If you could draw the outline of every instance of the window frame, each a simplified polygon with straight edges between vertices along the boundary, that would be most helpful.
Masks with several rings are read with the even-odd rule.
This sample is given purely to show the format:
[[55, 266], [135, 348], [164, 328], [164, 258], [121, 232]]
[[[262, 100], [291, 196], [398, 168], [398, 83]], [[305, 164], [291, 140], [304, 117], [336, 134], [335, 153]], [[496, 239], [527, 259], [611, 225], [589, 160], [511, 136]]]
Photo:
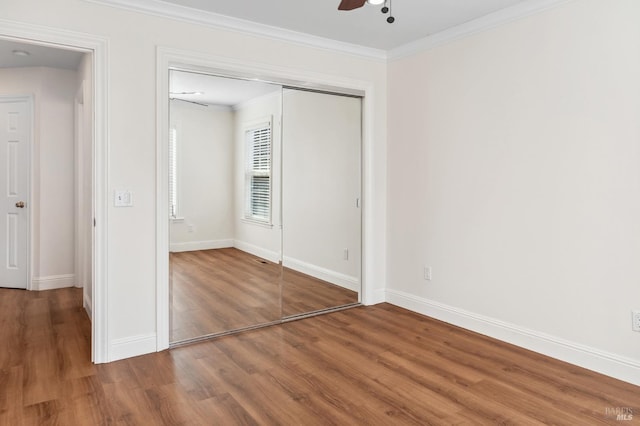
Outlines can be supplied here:
[[[244, 206], [242, 219], [247, 222], [264, 226], [272, 226], [273, 208], [273, 126], [272, 117], [266, 117], [261, 119], [250, 122], [243, 125], [243, 133], [244, 153], [243, 157], [244, 167]], [[253, 181], [257, 177], [268, 178], [268, 189], [266, 195], [267, 204], [266, 209], [266, 215], [259, 215], [255, 214], [254, 200]], [[257, 163], [259, 164], [264, 162], [264, 158], [255, 157], [256, 135], [257, 132], [263, 132], [268, 129], [268, 170], [252, 167]], [[264, 150], [261, 155], [264, 156]]]

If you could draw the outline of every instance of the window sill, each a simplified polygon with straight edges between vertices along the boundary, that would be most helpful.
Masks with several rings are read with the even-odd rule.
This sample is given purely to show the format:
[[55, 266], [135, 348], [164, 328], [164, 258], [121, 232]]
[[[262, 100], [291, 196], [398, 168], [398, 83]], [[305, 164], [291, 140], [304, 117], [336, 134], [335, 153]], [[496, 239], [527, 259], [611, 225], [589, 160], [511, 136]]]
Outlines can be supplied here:
[[246, 218], [241, 218], [241, 222], [270, 229], [274, 228], [272, 223], [263, 222]]
[[185, 219], [184, 217], [171, 217], [170, 219], [171, 223], [184, 223]]

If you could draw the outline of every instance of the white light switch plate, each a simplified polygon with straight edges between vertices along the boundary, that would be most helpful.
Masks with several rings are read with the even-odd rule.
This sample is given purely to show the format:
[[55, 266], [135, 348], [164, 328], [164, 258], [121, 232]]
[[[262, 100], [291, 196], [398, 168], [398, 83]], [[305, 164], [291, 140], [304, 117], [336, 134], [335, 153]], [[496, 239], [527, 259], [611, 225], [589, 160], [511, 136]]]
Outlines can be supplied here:
[[132, 193], [128, 190], [116, 190], [114, 194], [114, 207], [128, 207], [133, 206]]

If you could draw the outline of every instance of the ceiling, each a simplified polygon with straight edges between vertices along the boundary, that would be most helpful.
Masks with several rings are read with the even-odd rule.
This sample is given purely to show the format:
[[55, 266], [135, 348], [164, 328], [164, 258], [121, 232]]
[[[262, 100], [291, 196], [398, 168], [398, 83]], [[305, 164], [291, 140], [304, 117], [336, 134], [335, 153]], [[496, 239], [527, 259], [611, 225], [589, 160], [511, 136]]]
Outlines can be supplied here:
[[[218, 105], [232, 107], [236, 105], [241, 104], [251, 99], [281, 90], [281, 86], [262, 82], [212, 76], [198, 73], [172, 70], [170, 74], [170, 98], [184, 100], [196, 103]], [[193, 92], [199, 92], [194, 95]]]
[[[9, 68], [32, 67], [38, 66], [76, 70], [80, 64], [83, 54], [82, 52], [61, 49], [44, 46], [9, 41], [0, 39], [0, 68]], [[28, 52], [29, 56], [19, 56], [14, 54], [13, 51], [19, 51]]]
[[512, 6], [533, 1], [531, 0], [391, 0], [391, 11], [396, 20], [393, 24], [387, 24], [385, 15], [380, 12], [381, 7], [367, 4], [363, 7], [352, 11], [337, 11], [339, 0], [164, 0], [165, 3], [196, 9], [262, 24], [367, 47], [385, 50], [390, 50], [406, 44]]

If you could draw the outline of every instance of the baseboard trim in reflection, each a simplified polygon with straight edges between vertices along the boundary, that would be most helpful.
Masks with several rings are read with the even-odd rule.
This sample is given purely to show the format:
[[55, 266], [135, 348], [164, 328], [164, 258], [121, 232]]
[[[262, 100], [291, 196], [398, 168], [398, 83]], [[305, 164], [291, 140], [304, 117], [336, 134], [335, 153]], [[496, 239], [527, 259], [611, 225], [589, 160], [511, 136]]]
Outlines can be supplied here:
[[260, 257], [270, 261], [277, 264], [280, 260], [280, 253], [275, 251], [269, 250], [252, 244], [238, 240], [234, 240], [233, 248], [234, 247], [240, 250], [258, 257]]
[[283, 259], [283, 266], [305, 274], [347, 289], [356, 292], [360, 292], [360, 283], [358, 278], [312, 264], [290, 257], [284, 256]]

